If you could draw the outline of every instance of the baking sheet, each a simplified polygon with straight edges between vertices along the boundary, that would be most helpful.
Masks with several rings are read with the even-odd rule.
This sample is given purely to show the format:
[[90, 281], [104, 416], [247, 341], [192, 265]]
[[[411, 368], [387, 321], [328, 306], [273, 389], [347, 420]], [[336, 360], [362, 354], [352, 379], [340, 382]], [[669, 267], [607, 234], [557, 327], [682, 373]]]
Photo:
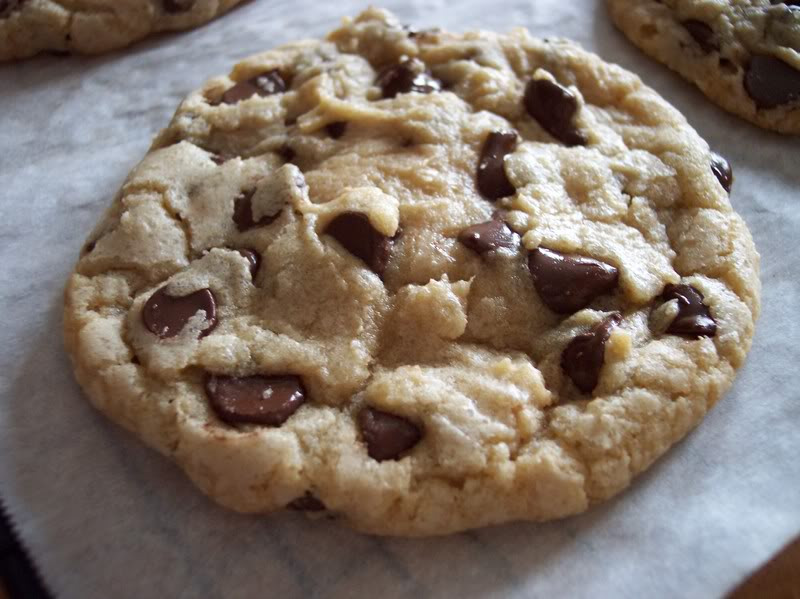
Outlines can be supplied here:
[[61, 290], [84, 239], [123, 180], [186, 93], [246, 55], [298, 38], [321, 36], [344, 15], [360, 12], [364, 2], [251, 1], [215, 23], [190, 33], [160, 37], [123, 52], [100, 58], [48, 57], [0, 67], [0, 389], [0, 492], [47, 583], [59, 598], [133, 597], [489, 597], [710, 597], [722, 595], [800, 531], [800, 393], [796, 378], [800, 332], [800, 268], [796, 259], [800, 225], [800, 140], [762, 131], [719, 110], [678, 77], [643, 56], [611, 27], [600, 1], [578, 0], [384, 2], [405, 22], [451, 29], [527, 27], [538, 36], [569, 36], [604, 57], [634, 71], [682, 111], [711, 145], [731, 160], [736, 178], [731, 199], [750, 227], [762, 256], [763, 309], [751, 355], [733, 388], [699, 428], [642, 476], [625, 494], [578, 517], [545, 525], [513, 524], [430, 540], [382, 539], [361, 535], [329, 520], [309, 522], [300, 513], [250, 518], [225, 511], [200, 494], [172, 464], [96, 413], [81, 396], [61, 345]]

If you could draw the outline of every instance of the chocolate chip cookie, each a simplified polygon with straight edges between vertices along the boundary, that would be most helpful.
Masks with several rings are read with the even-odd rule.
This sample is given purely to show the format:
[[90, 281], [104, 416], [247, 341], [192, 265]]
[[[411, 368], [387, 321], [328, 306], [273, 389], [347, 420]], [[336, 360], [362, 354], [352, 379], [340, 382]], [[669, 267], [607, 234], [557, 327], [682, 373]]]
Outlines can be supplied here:
[[386, 12], [371, 8], [319, 41], [298, 42], [248, 58], [189, 95], [124, 184], [86, 244], [66, 290], [65, 336], [78, 379], [96, 407], [181, 465], [196, 484], [221, 504], [242, 512], [263, 513], [286, 508], [329, 514], [371, 533], [399, 535], [441, 534], [511, 520], [545, 520], [575, 514], [617, 493], [694, 426], [727, 389], [750, 346], [759, 300], [758, 257], [747, 228], [730, 204], [732, 168], [696, 134], [679, 113], [636, 77], [565, 40], [536, 40], [525, 32], [456, 34], [405, 28]]
[[626, 36], [649, 55], [665, 64], [693, 83], [709, 98], [723, 108], [762, 127], [789, 134], [800, 134], [800, 4], [795, 0], [607, 0], [612, 19]]
[[189, 29], [208, 22], [243, 0], [96, 0], [92, 2], [77, 0], [0, 0], [0, 61], [26, 58], [42, 52], [96, 54], [124, 47], [151, 34], [160, 32]]

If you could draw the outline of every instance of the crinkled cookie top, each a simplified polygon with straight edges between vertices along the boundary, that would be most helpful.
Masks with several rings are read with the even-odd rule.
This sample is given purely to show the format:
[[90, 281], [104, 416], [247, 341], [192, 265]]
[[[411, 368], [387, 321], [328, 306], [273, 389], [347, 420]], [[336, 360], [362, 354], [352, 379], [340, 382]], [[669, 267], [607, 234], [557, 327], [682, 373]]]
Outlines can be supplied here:
[[674, 109], [633, 75], [564, 40], [533, 40], [526, 32], [454, 34], [401, 27], [389, 13], [371, 8], [321, 41], [298, 42], [252, 57], [188, 96], [139, 166], [131, 173], [82, 253], [66, 293], [66, 337], [78, 377], [95, 405], [181, 464], [198, 486], [221, 503], [243, 512], [263, 512], [288, 507], [337, 515], [363, 530], [384, 534], [436, 534], [517, 519], [542, 520], [574, 514], [614, 494], [697, 423], [728, 386], [749, 347], [759, 303], [758, 259], [748, 231], [728, 201], [732, 172]]

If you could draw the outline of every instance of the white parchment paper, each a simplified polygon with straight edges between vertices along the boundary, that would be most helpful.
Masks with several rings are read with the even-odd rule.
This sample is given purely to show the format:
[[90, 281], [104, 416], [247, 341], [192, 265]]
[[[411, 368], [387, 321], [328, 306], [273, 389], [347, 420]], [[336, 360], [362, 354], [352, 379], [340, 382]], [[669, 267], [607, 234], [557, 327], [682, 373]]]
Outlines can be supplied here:
[[165, 124], [184, 95], [246, 55], [298, 38], [320, 36], [365, 5], [355, 1], [263, 0], [248, 3], [218, 21], [196, 31], [147, 41], [125, 52], [99, 58], [47, 57], [0, 67], [0, 473], [2, 496], [49, 586], [59, 598], [234, 597], [572, 597], [720, 597], [800, 531], [800, 349], [800, 251], [800, 140], [767, 133], [722, 112], [681, 79], [642, 55], [610, 26], [602, 2], [589, 0], [463, 1], [423, 0], [384, 3], [408, 23], [452, 29], [527, 27], [539, 36], [566, 36], [635, 72], [682, 111], [710, 144], [732, 162], [736, 178], [731, 200], [750, 226], [762, 255], [763, 311], [751, 354], [733, 389], [700, 426], [620, 497], [579, 517], [546, 525], [516, 524], [428, 540], [382, 539], [360, 535], [332, 521], [309, 522], [298, 513], [249, 518], [222, 510], [194, 489], [177, 468], [93, 411], [74, 382], [61, 342], [61, 290], [84, 239], [131, 168], [140, 160], [157, 130]]

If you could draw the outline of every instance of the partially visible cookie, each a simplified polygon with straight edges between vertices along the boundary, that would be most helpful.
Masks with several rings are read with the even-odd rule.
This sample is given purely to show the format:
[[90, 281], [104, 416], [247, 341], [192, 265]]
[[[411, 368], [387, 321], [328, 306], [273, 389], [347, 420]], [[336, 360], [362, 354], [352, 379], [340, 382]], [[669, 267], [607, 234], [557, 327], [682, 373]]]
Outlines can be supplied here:
[[225, 506], [249, 513], [287, 508], [335, 514], [372, 533], [412, 535], [443, 533], [512, 520], [545, 520], [574, 514], [617, 493], [694, 426], [729, 386], [751, 343], [759, 302], [758, 257], [747, 228], [730, 205], [731, 171], [677, 112], [637, 77], [564, 40], [538, 40], [526, 34], [418, 32], [403, 27], [389, 14], [372, 8], [321, 40], [297, 42], [249, 58], [189, 95], [122, 188], [86, 245], [67, 287], [64, 318], [66, 343], [79, 381], [96, 407], [178, 462], [202, 489]]
[[230, 9], [243, 0], [96, 0], [92, 2], [76, 0], [0, 0], [0, 61], [27, 58], [42, 52], [97, 54], [124, 47], [151, 34], [160, 32], [189, 29], [204, 24]]
[[693, 83], [709, 98], [723, 108], [762, 127], [785, 133], [800, 134], [800, 1], [789, 0], [607, 0], [612, 19], [626, 36], [649, 55], [665, 64]]

